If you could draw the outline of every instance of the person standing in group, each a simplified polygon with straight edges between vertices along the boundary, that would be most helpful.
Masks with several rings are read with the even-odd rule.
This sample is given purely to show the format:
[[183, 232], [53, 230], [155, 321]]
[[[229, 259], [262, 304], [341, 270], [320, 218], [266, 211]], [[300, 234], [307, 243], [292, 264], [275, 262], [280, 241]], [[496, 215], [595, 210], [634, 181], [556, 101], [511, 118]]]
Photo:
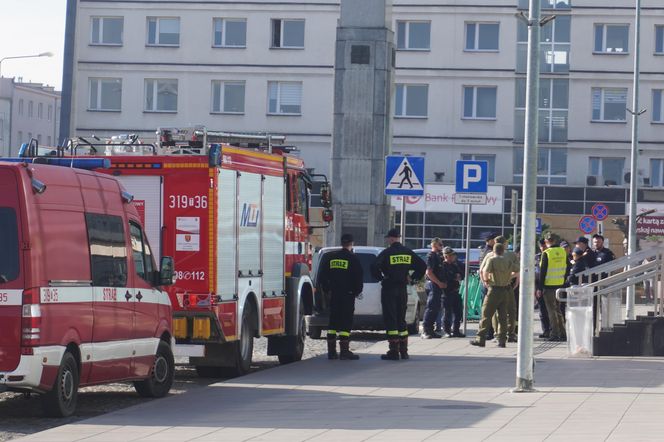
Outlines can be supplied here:
[[[493, 232], [486, 234], [484, 247], [482, 247], [479, 258], [480, 268], [481, 269], [485, 259], [487, 255], [493, 252], [493, 248], [495, 244], [495, 239], [498, 235]], [[482, 303], [487, 294], [488, 288], [483, 282], [480, 286], [481, 301]], [[494, 335], [494, 329], [490, 324], [487, 330], [487, 339], [492, 340]]]
[[575, 286], [580, 284], [579, 276], [576, 274], [583, 272], [587, 267], [584, 258], [582, 249], [578, 247], [575, 247], [572, 252], [572, 266], [569, 273], [567, 277], [567, 286]]
[[[539, 290], [536, 290], [535, 295], [539, 310], [539, 315], [542, 331], [538, 338], [548, 339], [550, 336], [551, 328], [545, 302]], [[543, 238], [537, 241], [541, 252], [535, 255], [535, 286], [540, 287], [540, 265], [542, 253], [546, 250], [546, 243]]]
[[463, 307], [462, 298], [459, 291], [460, 287], [460, 282], [464, 279], [465, 271], [465, 266], [458, 262], [456, 252], [450, 247], [443, 248], [443, 256], [444, 260], [443, 265], [444, 282], [446, 286], [443, 291], [443, 327], [446, 337], [466, 337], [460, 330], [460, 325], [463, 315]]
[[[595, 251], [589, 247], [589, 241], [587, 237], [583, 236], [579, 236], [576, 241], [575, 246], [582, 250], [582, 258], [584, 261], [586, 269], [587, 269], [597, 266], [597, 257]], [[586, 280], [580, 282], [591, 282]]]
[[434, 331], [434, 325], [441, 309], [441, 300], [443, 292], [447, 285], [444, 281], [443, 266], [443, 261], [440, 255], [443, 248], [443, 241], [439, 238], [434, 238], [431, 242], [431, 250], [427, 256], [427, 265], [426, 274], [427, 280], [425, 284], [425, 288], [427, 295], [427, 305], [424, 313], [422, 339], [442, 338], [439, 334]]
[[[383, 316], [389, 344], [389, 351], [380, 358], [384, 360], [408, 359], [408, 332], [405, 317], [407, 306], [407, 283], [421, 279], [425, 274], [427, 267], [426, 263], [411, 250], [400, 243], [400, 233], [398, 229], [394, 228], [389, 230], [386, 236], [389, 246], [378, 255], [371, 268], [374, 278], [381, 281], [381, 301]], [[413, 274], [409, 276], [411, 269]]]
[[[506, 300], [507, 328], [507, 338], [509, 342], [517, 342], [516, 325], [518, 320], [517, 313], [517, 307], [513, 297], [508, 297]], [[501, 235], [496, 237], [494, 241], [497, 243], [503, 244], [504, 248], [503, 257], [519, 265], [519, 259], [513, 251], [507, 249], [508, 245], [505, 237]], [[494, 315], [492, 319], [492, 326], [491, 330], [495, 333], [498, 328], [498, 316]], [[494, 252], [489, 252], [485, 257], [480, 268], [481, 271], [490, 257], [494, 256]], [[518, 274], [514, 282], [510, 284], [513, 288], [518, 285]], [[489, 335], [494, 334], [490, 332]]]
[[542, 254], [540, 264], [540, 277], [538, 289], [545, 302], [551, 327], [551, 334], [548, 341], [566, 341], [566, 336], [564, 326], [564, 319], [555, 293], [557, 289], [565, 286], [567, 276], [569, 268], [569, 264], [565, 250], [559, 244], [559, 237], [553, 233], [549, 233], [545, 239], [547, 248]]
[[[604, 238], [601, 234], [596, 234], [592, 236], [593, 243], [593, 247], [596, 257], [596, 266], [602, 265], [615, 259], [615, 254], [609, 249], [604, 246]], [[608, 276], [606, 273], [602, 273], [601, 277], [604, 278]]]
[[[330, 252], [325, 254], [319, 266], [318, 282], [323, 291], [331, 293], [329, 325], [327, 333], [328, 359], [357, 360], [359, 356], [350, 351], [349, 347], [355, 304], [355, 298], [360, 295], [363, 289], [363, 271], [360, 261], [353, 252], [354, 241], [352, 235], [344, 234], [341, 238], [341, 250]], [[336, 352], [336, 342], [338, 336], [340, 353]]]
[[519, 265], [514, 260], [504, 258], [505, 246], [499, 242], [494, 245], [494, 254], [487, 257], [480, 274], [482, 281], [488, 288], [487, 295], [484, 300], [483, 304], [480, 324], [476, 339], [471, 341], [471, 345], [484, 347], [487, 337], [487, 330], [490, 325], [492, 316], [497, 312], [499, 316], [498, 339], [498, 347], [506, 347], [507, 317], [506, 313], [507, 301], [507, 297], [513, 297], [513, 293], [510, 281], [514, 274], [519, 271]]

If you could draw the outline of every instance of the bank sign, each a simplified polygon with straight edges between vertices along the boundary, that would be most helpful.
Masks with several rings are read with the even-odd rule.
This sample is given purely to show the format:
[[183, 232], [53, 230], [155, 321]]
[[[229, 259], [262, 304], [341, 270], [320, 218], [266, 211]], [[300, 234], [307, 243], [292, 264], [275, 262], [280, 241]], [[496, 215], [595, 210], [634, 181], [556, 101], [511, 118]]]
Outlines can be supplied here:
[[[461, 213], [465, 211], [465, 205], [454, 204], [455, 185], [427, 184], [426, 183], [423, 196], [406, 196], [407, 212], [415, 211], [428, 212]], [[493, 186], [489, 185], [487, 193], [487, 205], [472, 205], [473, 213], [499, 214], [503, 213], [503, 197], [504, 191], [503, 186]], [[391, 205], [398, 211], [400, 210], [401, 200], [402, 197], [391, 196]]]

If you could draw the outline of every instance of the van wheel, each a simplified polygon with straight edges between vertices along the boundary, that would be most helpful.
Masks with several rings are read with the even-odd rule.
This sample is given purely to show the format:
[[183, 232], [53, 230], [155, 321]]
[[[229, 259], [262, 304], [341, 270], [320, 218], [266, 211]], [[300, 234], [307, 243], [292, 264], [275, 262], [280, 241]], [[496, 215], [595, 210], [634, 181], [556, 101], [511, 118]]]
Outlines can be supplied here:
[[308, 334], [311, 339], [320, 339], [322, 335], [322, 327], [314, 326], [309, 326], [308, 330]]
[[174, 377], [174, 371], [175, 367], [174, 358], [170, 345], [161, 340], [158, 346], [154, 363], [148, 379], [134, 382], [134, 387], [139, 395], [145, 397], [163, 397], [168, 393], [173, 383]]
[[52, 389], [42, 396], [42, 404], [45, 415], [52, 417], [67, 417], [72, 415], [76, 409], [79, 380], [79, 373], [77, 361], [70, 351], [64, 353], [62, 361], [57, 373], [56, 379]]
[[298, 313], [299, 321], [299, 330], [296, 339], [295, 346], [293, 354], [283, 355], [278, 355], [278, 359], [281, 365], [299, 361], [301, 360], [304, 352], [306, 337], [306, 323], [305, 318], [303, 313], [304, 309], [302, 301], [300, 301], [299, 309]]
[[419, 312], [419, 305], [418, 303], [416, 310], [416, 312], [414, 320], [411, 324], [408, 325], [408, 333], [412, 335], [413, 334], [419, 334], [419, 327], [420, 323]]

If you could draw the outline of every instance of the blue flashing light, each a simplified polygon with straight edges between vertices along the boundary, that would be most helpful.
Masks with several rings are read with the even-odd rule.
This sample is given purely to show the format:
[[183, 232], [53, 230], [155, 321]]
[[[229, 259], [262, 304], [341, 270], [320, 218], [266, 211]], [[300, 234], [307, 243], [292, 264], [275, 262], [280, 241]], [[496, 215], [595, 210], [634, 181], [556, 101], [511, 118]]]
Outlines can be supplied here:
[[111, 164], [110, 159], [100, 158], [77, 158], [55, 157], [45, 157], [17, 158], [0, 158], [0, 161], [19, 163], [27, 163], [53, 165], [87, 170], [102, 169], [109, 169]]

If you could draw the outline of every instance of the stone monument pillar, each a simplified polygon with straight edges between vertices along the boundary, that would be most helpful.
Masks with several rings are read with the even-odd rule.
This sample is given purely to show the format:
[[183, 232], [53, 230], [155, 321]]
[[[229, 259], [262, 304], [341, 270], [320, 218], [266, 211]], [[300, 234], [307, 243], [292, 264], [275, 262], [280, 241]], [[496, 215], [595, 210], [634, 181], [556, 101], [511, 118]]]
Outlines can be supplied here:
[[391, 226], [392, 212], [384, 192], [384, 157], [391, 152], [391, 126], [394, 59], [394, 35], [391, 29], [391, 0], [341, 0], [341, 16], [337, 29], [335, 67], [333, 143], [331, 161], [331, 182], [333, 193], [334, 222], [328, 231], [327, 245], [338, 245], [343, 232], [353, 234], [357, 245], [384, 245], [384, 235]]

